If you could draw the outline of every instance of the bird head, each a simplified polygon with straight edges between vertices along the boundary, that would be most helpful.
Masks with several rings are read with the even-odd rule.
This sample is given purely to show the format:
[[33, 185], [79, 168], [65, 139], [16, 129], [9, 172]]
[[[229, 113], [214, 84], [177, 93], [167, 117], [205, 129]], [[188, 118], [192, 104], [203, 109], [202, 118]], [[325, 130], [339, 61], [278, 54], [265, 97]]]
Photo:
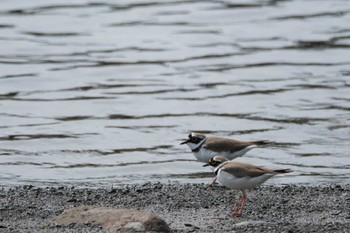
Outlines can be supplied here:
[[207, 138], [205, 135], [193, 132], [189, 134], [187, 139], [179, 144], [187, 144], [191, 149], [195, 149], [196, 148]]
[[203, 165], [205, 168], [205, 166], [209, 166], [214, 167], [214, 168], [227, 161], [229, 161], [228, 159], [222, 156], [213, 156], [215, 157], [211, 158], [207, 164]]

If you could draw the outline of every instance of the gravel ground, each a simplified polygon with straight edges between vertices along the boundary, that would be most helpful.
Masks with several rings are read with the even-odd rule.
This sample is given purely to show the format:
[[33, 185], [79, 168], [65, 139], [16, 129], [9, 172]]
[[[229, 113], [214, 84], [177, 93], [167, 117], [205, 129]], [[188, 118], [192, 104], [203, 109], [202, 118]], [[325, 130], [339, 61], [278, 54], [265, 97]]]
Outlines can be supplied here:
[[350, 185], [308, 186], [264, 186], [248, 191], [248, 201], [242, 217], [232, 219], [229, 215], [241, 194], [217, 185], [209, 188], [204, 184], [172, 184], [148, 183], [143, 185], [122, 186], [111, 189], [79, 189], [72, 187], [52, 187], [42, 188], [27, 186], [0, 189], [0, 232], [104, 232], [99, 226], [89, 224], [85, 225], [75, 225], [63, 226], [54, 224], [52, 219], [66, 209], [82, 205], [93, 205], [120, 208], [132, 208], [156, 213], [166, 221], [174, 232], [350, 232]]

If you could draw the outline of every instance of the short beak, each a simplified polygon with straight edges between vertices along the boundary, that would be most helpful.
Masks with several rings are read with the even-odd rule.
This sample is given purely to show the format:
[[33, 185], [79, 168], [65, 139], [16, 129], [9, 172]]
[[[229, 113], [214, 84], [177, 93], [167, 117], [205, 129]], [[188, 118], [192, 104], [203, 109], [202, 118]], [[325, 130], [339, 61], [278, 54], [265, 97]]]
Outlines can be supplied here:
[[205, 164], [202, 166], [205, 167], [209, 166], [209, 163]]
[[186, 144], [188, 141], [188, 139], [180, 143], [180, 145]]

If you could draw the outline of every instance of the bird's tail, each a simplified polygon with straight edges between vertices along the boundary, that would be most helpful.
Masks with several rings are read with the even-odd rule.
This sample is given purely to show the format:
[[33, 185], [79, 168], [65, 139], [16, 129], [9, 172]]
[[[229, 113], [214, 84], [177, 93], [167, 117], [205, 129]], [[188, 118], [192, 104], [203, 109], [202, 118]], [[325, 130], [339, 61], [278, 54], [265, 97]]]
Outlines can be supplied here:
[[294, 171], [290, 169], [276, 169], [278, 170], [273, 170], [274, 173], [282, 173], [280, 174], [285, 173], [289, 173]]
[[263, 140], [259, 141], [255, 141], [253, 142], [254, 144], [260, 146], [261, 145], [272, 144], [276, 142], [274, 141], [266, 140]]

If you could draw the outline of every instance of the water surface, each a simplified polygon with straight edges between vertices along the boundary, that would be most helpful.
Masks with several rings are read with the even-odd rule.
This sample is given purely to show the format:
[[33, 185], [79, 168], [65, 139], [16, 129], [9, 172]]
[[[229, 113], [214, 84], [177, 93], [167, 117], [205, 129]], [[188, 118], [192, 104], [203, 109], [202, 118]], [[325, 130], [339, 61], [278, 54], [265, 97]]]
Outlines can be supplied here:
[[350, 167], [349, 115], [350, 107], [350, 1], [321, 1], [294, 0], [288, 1], [195, 1], [151, 1], [147, 0], [109, 1], [66, 0], [58, 1], [35, 0], [31, 1], [8, 0], [0, 2], [0, 184], [5, 185], [33, 184], [40, 185], [110, 186], [119, 184], [153, 182], [209, 182], [212, 175], [197, 162], [187, 147], [178, 145], [191, 130], [241, 140], [276, 140], [276, 145], [252, 150], [239, 160], [259, 165], [294, 169], [294, 173], [270, 179], [269, 184], [284, 184], [289, 183], [306, 184], [349, 183]]

